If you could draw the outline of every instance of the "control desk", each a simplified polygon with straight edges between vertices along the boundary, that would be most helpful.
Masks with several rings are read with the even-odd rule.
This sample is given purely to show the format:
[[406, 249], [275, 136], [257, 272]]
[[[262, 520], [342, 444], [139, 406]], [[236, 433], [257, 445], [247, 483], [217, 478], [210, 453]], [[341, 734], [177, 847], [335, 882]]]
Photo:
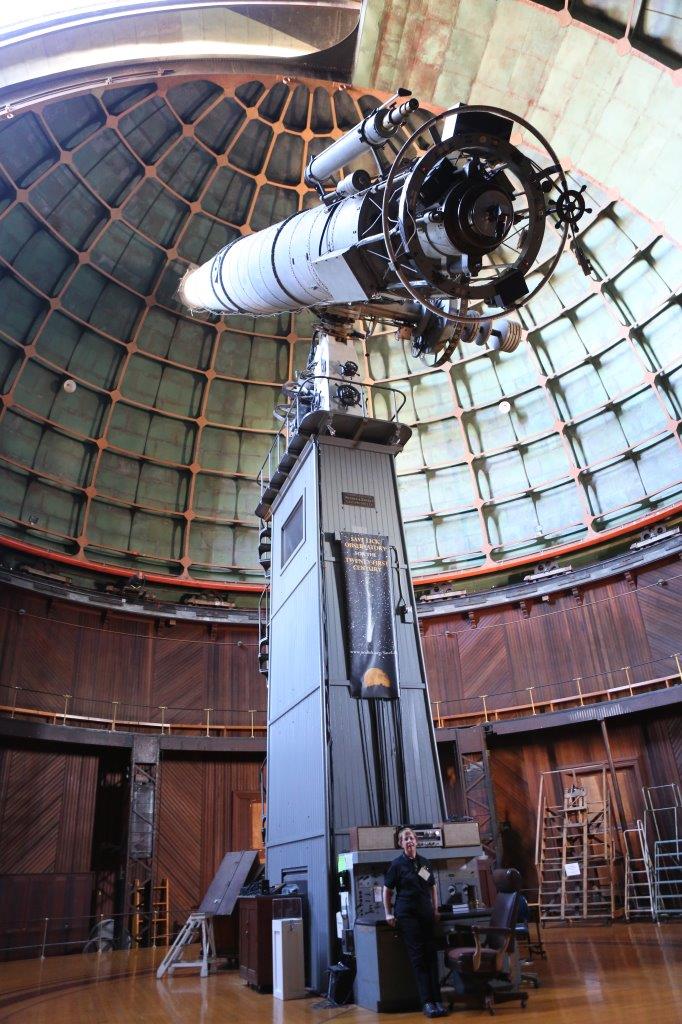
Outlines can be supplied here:
[[[403, 941], [397, 931], [386, 924], [383, 903], [384, 876], [389, 864], [400, 852], [396, 840], [396, 830], [359, 828], [351, 836], [351, 842], [356, 848], [338, 857], [341, 909], [337, 916], [337, 931], [346, 953], [354, 953], [356, 965], [355, 998], [357, 1004], [375, 1012], [418, 1009], [419, 1004], [414, 977]], [[477, 860], [482, 854], [478, 825], [473, 821], [415, 828], [419, 855], [428, 861], [435, 877], [439, 905], [442, 909], [437, 935], [441, 951], [447, 943], [448, 933], [488, 918], [490, 911], [482, 908]], [[439, 956], [443, 974], [442, 951]]]
[[[384, 919], [383, 896], [384, 876], [389, 864], [401, 852], [394, 842], [390, 847], [387, 842], [394, 837], [394, 829], [357, 829], [354, 845], [364, 847], [339, 855], [338, 862], [340, 897], [340, 911], [337, 917], [337, 932], [347, 949], [351, 944], [349, 933], [354, 929], [356, 923], [370, 924]], [[429, 862], [436, 881], [439, 905], [455, 916], [481, 906], [481, 896], [476, 860], [482, 854], [478, 826], [476, 822], [462, 822], [414, 829], [418, 840], [418, 854]], [[382, 848], [374, 848], [377, 840], [385, 844]]]

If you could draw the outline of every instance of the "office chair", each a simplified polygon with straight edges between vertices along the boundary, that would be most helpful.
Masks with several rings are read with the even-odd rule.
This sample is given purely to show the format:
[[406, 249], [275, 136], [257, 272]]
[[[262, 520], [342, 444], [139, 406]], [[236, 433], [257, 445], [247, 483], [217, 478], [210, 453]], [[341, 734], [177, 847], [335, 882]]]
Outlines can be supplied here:
[[[537, 972], [526, 969], [531, 966], [536, 955], [545, 960], [547, 954], [543, 945], [540, 925], [539, 908], [537, 904], [533, 906], [534, 914], [534, 922], [538, 938], [534, 941], [530, 934], [531, 920], [531, 908], [525, 896], [521, 894], [519, 913], [515, 930], [516, 942], [520, 957], [525, 954], [525, 959], [521, 959], [521, 981], [532, 984], [536, 989], [541, 985]], [[522, 946], [525, 946], [524, 954], [521, 953]]]
[[[474, 945], [449, 947], [445, 953], [445, 961], [450, 970], [458, 973], [465, 987], [465, 996], [473, 996], [491, 1015], [495, 1013], [495, 1004], [518, 999], [525, 1008], [529, 993], [518, 988], [512, 976], [510, 958], [515, 949], [516, 927], [520, 904], [521, 876], [516, 869], [502, 869], [493, 872], [493, 879], [497, 892], [489, 923], [472, 926], [470, 930], [473, 936]], [[456, 935], [449, 938], [457, 941]]]

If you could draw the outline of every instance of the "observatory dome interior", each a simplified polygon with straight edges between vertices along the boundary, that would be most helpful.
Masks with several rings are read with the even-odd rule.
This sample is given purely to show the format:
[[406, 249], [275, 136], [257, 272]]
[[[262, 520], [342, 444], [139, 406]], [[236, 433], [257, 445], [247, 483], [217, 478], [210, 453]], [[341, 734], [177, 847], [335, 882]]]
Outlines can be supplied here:
[[[190, 315], [175, 295], [181, 275], [233, 239], [287, 217], [316, 200], [302, 180], [306, 161], [370, 110], [396, 85], [407, 85], [436, 110], [460, 100], [500, 104], [534, 120], [568, 161], [574, 187], [585, 186], [591, 213], [580, 222], [581, 241], [595, 271], [586, 278], [566, 251], [551, 282], [520, 313], [525, 341], [513, 355], [462, 346], [450, 365], [429, 369], [380, 327], [357, 341], [357, 361], [366, 380], [398, 387], [406, 397], [403, 417], [414, 433], [397, 466], [408, 547], [415, 579], [494, 569], [610, 536], [679, 508], [682, 491], [682, 345], [680, 341], [679, 136], [672, 97], [679, 73], [679, 30], [674, 18], [643, 2], [638, 19], [620, 24], [627, 4], [577, 3], [559, 3], [459, 3], [445, 15], [428, 2], [429, 33], [424, 54], [410, 45], [416, 14], [404, 14], [397, 37], [398, 4], [371, 0], [359, 36], [353, 87], [339, 86], [311, 70], [265, 74], [257, 62], [235, 73], [178, 64], [168, 73], [122, 65], [115, 76], [71, 82], [22, 100], [11, 61], [5, 73], [7, 102], [0, 119], [0, 536], [17, 545], [95, 566], [110, 566], [191, 582], [257, 583], [257, 474], [279, 425], [271, 415], [282, 384], [305, 364], [313, 321], [310, 313], [257, 318]], [[336, 22], [318, 28], [318, 49], [335, 42], [357, 21], [357, 10], [339, 5]], [[273, 47], [291, 39], [283, 22]], [[385, 23], [395, 30], [381, 38], [376, 27]], [[274, 59], [263, 38], [263, 65]], [[15, 48], [29, 44], [14, 28]]]

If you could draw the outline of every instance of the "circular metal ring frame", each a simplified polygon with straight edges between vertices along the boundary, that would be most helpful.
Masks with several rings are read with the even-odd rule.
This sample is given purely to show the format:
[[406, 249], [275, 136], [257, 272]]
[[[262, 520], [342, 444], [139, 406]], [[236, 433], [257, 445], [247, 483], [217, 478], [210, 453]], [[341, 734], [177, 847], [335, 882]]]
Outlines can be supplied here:
[[[445, 118], [463, 113], [487, 113], [502, 117], [527, 129], [546, 151], [557, 168], [562, 190], [567, 191], [568, 185], [557, 155], [545, 137], [522, 117], [500, 108], [484, 105], [460, 105], [433, 116], [418, 127], [406, 141], [393, 161], [385, 183], [381, 214], [383, 235], [388, 257], [394, 271], [409, 295], [430, 311], [447, 320], [462, 325], [472, 322], [465, 309], [458, 313], [447, 312], [431, 299], [432, 290], [428, 296], [411, 284], [401, 265], [401, 259], [396, 252], [391, 235], [392, 231], [389, 215], [389, 206], [393, 198], [396, 177], [403, 169], [406, 155], [416, 139]], [[406, 180], [398, 187], [402, 189], [399, 204], [402, 216], [408, 215], [415, 221], [408, 204], [415, 201], [421, 181], [436, 159], [455, 148], [470, 149], [483, 148], [481, 137], [491, 138], [485, 131], [456, 135], [431, 148], [415, 165]], [[539, 282], [521, 302], [511, 304], [493, 314], [474, 314], [480, 323], [488, 323], [518, 309], [532, 298], [551, 277], [563, 252], [568, 235], [569, 225], [563, 224], [557, 251], [548, 264]], [[450, 295], [466, 306], [472, 294], [468, 289], [465, 295]], [[422, 175], [414, 177], [418, 167], [426, 167]], [[505, 142], [504, 147], [517, 153], [518, 149]], [[501, 151], [504, 140], [496, 139], [497, 148]], [[436, 150], [432, 162], [423, 163]], [[529, 270], [540, 246], [530, 259]], [[414, 259], [414, 253], [408, 252], [409, 256]], [[521, 261], [527, 256], [527, 251]]]
[[[535, 168], [532, 162], [506, 141], [480, 132], [459, 135], [435, 145], [420, 159], [408, 174], [400, 189], [398, 224], [404, 250], [426, 280], [433, 270], [432, 262], [424, 253], [417, 239], [417, 227], [413, 213], [416, 208], [423, 183], [430, 172], [441, 160], [452, 152], [474, 156], [483, 154], [488, 158], [494, 146], [496, 162], [503, 162], [518, 179], [528, 202], [529, 225], [541, 225], [542, 230], [531, 230], [522, 250], [513, 265], [507, 266], [505, 270], [517, 269], [524, 273], [530, 269], [539, 251], [544, 233], [545, 209], [544, 194], [534, 179]], [[470, 302], [493, 297], [499, 277], [471, 281], [467, 284], [444, 281], [441, 287], [442, 292], [450, 297]]]

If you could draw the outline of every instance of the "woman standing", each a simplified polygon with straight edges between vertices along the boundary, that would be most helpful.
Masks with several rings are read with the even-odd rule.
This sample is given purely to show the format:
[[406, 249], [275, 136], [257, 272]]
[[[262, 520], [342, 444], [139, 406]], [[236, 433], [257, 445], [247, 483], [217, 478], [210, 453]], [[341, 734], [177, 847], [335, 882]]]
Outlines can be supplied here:
[[417, 842], [415, 834], [410, 827], [403, 827], [398, 834], [398, 842], [403, 852], [391, 863], [386, 873], [383, 891], [383, 900], [387, 924], [396, 927], [404, 940], [414, 973], [425, 1016], [431, 1018], [443, 1016], [447, 1013], [441, 1002], [437, 954], [435, 939], [435, 925], [438, 920], [438, 900], [434, 876], [427, 860], [417, 854]]

